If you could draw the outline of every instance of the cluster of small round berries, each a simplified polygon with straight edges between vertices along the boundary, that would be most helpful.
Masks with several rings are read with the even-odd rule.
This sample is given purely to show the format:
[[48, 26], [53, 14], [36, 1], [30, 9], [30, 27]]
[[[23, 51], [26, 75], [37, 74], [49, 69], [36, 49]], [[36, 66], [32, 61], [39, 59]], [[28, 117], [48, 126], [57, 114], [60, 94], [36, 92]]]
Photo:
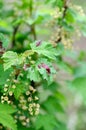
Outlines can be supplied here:
[[26, 93], [20, 96], [18, 106], [18, 110], [20, 110], [16, 113], [15, 118], [16, 122], [18, 119], [20, 121], [22, 125], [27, 126], [28, 126], [29, 122], [30, 122], [30, 118], [28, 117], [33, 116], [35, 116], [39, 114], [40, 105], [38, 103], [39, 98], [36, 96], [36, 89], [35, 89], [31, 86], [29, 86], [29, 88], [26, 92]]
[[[12, 103], [11, 98], [13, 95], [14, 89], [15, 91], [16, 85], [13, 83], [12, 85], [10, 79], [7, 79], [7, 81], [5, 85], [4, 84], [3, 95], [1, 97], [1, 103], [8, 102], [6, 103], [11, 104]], [[14, 80], [14, 82], [15, 82], [15, 81]]]
[[60, 29], [59, 27], [55, 32], [55, 34], [53, 34], [52, 38], [51, 36], [51, 43], [54, 45], [56, 45], [56, 41], [58, 41], [58, 43], [60, 38], [60, 41], [64, 46], [65, 48], [72, 49], [73, 48], [72, 43], [74, 42], [72, 38], [71, 37], [72, 34], [71, 34], [68, 32], [63, 28]]
[[51, 16], [51, 20], [45, 24], [46, 27], [50, 27], [49, 26], [53, 28], [54, 30], [56, 28], [58, 21], [59, 18], [60, 20], [63, 16], [63, 14], [64, 8], [61, 9], [61, 11], [58, 7], [53, 10], [52, 11], [50, 15]]
[[18, 106], [23, 110], [28, 110], [30, 115], [37, 115], [38, 112], [39, 114], [39, 104], [36, 102], [40, 99], [36, 96], [35, 91], [36, 93], [36, 89], [35, 89], [31, 86], [30, 85], [29, 90], [26, 91], [25, 96], [24, 95], [20, 96], [19, 102]]
[[[18, 79], [14, 79], [15, 77], [13, 78], [12, 76], [11, 78], [12, 74], [9, 79], [8, 78], [4, 86], [3, 91], [3, 95], [1, 97], [1, 103], [6, 103], [11, 104], [11, 105], [16, 107], [18, 111], [14, 114], [14, 117], [16, 122], [19, 121], [20, 121], [22, 125], [27, 126], [29, 125], [30, 117], [35, 116], [39, 114], [40, 105], [38, 103], [39, 98], [37, 97], [37, 93], [36, 89], [29, 85], [29, 83], [27, 82], [24, 83], [25, 87], [24, 85], [24, 92], [22, 93], [21, 94], [18, 99], [15, 99], [15, 95], [14, 93], [18, 86], [17, 85], [21, 83], [21, 84], [23, 83], [19, 80]], [[20, 74], [20, 76], [24, 77], [24, 75]]]
[[66, 8], [62, 8], [61, 10], [58, 8], [57, 7], [51, 15], [52, 17], [52, 21], [49, 21], [53, 24], [50, 24], [51, 28], [52, 26], [54, 30], [53, 34], [50, 35], [52, 35], [51, 40], [50, 40], [53, 45], [56, 46], [56, 40], [58, 42], [60, 38], [60, 42], [62, 42], [62, 44], [63, 44], [65, 48], [72, 49], [73, 45], [72, 47], [73, 40], [72, 42], [71, 36], [69, 36], [70, 33], [66, 30], [64, 28], [60, 27], [57, 28], [58, 23], [58, 19], [63, 17], [63, 14], [65, 13], [63, 13], [65, 9]]
[[55, 45], [57, 44], [54, 42], [59, 40], [61, 36], [60, 35], [61, 29], [56, 27], [54, 30], [54, 31], [51, 37], [51, 42], [54, 46]]
[[61, 41], [65, 48], [70, 49], [74, 48], [73, 47], [73, 44], [72, 46], [73, 42], [74, 42], [72, 36], [71, 38], [72, 34], [67, 31], [63, 28], [61, 28], [61, 35], [60, 33], [61, 37]]
[[64, 8], [63, 7], [61, 11], [60, 8], [56, 7], [58, 8], [53, 9], [55, 10], [51, 13], [51, 17], [52, 15], [54, 19], [57, 19], [62, 17], [63, 15]]
[[[81, 22], [83, 18], [84, 20], [85, 16], [85, 13], [82, 7], [78, 5], [76, 5], [70, 4], [70, 8], [74, 10], [76, 13], [77, 11], [78, 17], [77, 18], [79, 22], [81, 19]], [[76, 23], [74, 25], [75, 31], [74, 36], [78, 35], [77, 36], [76, 38], [79, 39], [81, 36], [82, 35], [80, 30], [80, 26]]]
[[[52, 28], [53, 26], [54, 31], [53, 34], [50, 35], [52, 35], [51, 40], [50, 40], [53, 45], [56, 46], [56, 43], [60, 41], [64, 46], [65, 48], [69, 49], [73, 49], [73, 47], [74, 39], [82, 37], [81, 36], [81, 32], [79, 26], [78, 27], [77, 22], [73, 23], [73, 25], [75, 32], [74, 30], [72, 34], [72, 31], [70, 32], [65, 29], [66, 28], [60, 27], [58, 25], [58, 20], [59, 18], [63, 18], [64, 10], [64, 9], [63, 7], [61, 11], [58, 7], [51, 15], [52, 17], [52, 21], [49, 21], [53, 24], [49, 24]], [[68, 7], [76, 11], [80, 16], [84, 17], [85, 15], [84, 11], [81, 6], [74, 5], [70, 4], [69, 6], [68, 4]], [[74, 36], [77, 35], [77, 37]]]
[[39, 111], [40, 105], [35, 103], [30, 103], [29, 106], [29, 111], [30, 115], [38, 115], [39, 113]]
[[16, 122], [19, 120], [23, 126], [28, 126], [30, 121], [30, 119], [29, 118], [24, 115], [26, 114], [22, 114], [20, 111], [17, 113], [18, 114], [14, 116]]

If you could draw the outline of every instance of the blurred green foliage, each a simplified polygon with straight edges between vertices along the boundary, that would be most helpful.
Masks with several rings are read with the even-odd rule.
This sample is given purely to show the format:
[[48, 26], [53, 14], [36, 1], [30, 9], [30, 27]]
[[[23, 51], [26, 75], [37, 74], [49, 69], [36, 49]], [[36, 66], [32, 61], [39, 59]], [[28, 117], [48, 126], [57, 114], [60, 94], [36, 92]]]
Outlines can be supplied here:
[[[0, 1], [0, 73], [0, 106], [0, 126], [2, 130], [7, 130], [7, 128], [14, 130], [18, 129], [19, 130], [63, 130], [67, 130], [67, 118], [66, 114], [67, 100], [62, 91], [63, 88], [60, 82], [64, 82], [70, 89], [74, 89], [74, 91], [81, 93], [85, 102], [86, 96], [85, 97], [86, 77], [86, 71], [85, 73], [86, 65], [86, 52], [81, 52], [78, 54], [72, 51], [73, 41], [78, 34], [86, 36], [86, 17], [81, 7], [67, 2], [66, 0], [35, 0], [7, 1], [3, 0], [5, 1]], [[59, 70], [67, 72], [72, 78], [68, 80], [59, 81], [56, 76], [59, 75]], [[72, 61], [76, 63], [74, 65], [63, 58], [68, 56]], [[55, 38], [51, 41], [51, 35]], [[65, 118], [65, 120], [62, 119]]]

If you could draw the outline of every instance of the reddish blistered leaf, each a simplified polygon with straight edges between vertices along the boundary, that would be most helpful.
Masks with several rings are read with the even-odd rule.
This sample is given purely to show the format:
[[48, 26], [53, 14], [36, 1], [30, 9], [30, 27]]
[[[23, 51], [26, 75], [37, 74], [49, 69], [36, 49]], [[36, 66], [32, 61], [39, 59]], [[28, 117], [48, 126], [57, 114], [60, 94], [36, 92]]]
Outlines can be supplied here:
[[50, 70], [49, 66], [43, 63], [42, 62], [42, 67], [46, 69], [46, 70], [50, 75]]
[[30, 64], [24, 64], [23, 69], [26, 71], [30, 66]]
[[43, 63], [42, 62], [39, 66], [38, 64], [38, 68], [42, 68], [41, 67], [45, 68], [49, 75], [51, 73], [50, 70], [49, 66]]
[[38, 65], [38, 68], [41, 68], [41, 65]]
[[36, 47], [40, 46], [42, 42], [41, 40], [40, 40], [36, 42]]

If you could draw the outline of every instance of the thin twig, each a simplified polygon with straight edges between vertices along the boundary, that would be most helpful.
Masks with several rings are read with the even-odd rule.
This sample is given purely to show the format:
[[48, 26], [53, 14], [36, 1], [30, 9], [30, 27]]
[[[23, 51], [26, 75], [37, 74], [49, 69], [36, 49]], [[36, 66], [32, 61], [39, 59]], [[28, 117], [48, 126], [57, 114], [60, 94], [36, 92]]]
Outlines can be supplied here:
[[14, 27], [13, 31], [12, 42], [12, 47], [11, 45], [12, 49], [15, 45], [16, 39], [15, 38], [18, 31], [20, 25], [18, 25]]
[[[35, 24], [31, 24], [33, 25], [30, 25], [31, 33], [33, 36], [34, 40], [36, 40], [37, 39], [35, 27]], [[30, 0], [30, 5], [29, 9], [30, 13], [30, 17], [32, 17], [33, 9], [33, 0]]]

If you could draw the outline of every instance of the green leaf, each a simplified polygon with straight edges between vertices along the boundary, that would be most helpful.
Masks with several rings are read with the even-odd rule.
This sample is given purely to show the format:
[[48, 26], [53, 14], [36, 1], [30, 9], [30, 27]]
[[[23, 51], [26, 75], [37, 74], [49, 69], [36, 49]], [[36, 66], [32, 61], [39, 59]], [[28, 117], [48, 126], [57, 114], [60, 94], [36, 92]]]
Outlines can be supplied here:
[[72, 66], [66, 62], [64, 61], [58, 60], [57, 63], [58, 67], [60, 70], [64, 70], [66, 72], [72, 73], [73, 69], [72, 71]]
[[74, 30], [74, 26], [68, 23], [66, 23], [68, 22], [64, 20], [62, 23], [62, 25], [65, 29], [65, 30], [69, 32], [69, 33], [74, 32], [75, 28]]
[[85, 24], [81, 26], [81, 31], [84, 37], [85, 36], [86, 38], [86, 22]]
[[43, 21], [45, 17], [41, 14], [39, 14], [37, 13], [35, 18], [31, 19], [33, 18], [30, 18], [27, 20], [25, 22], [30, 25], [37, 24], [43, 23], [41, 22]]
[[0, 34], [0, 41], [2, 42], [2, 46], [5, 48], [7, 48], [9, 43], [8, 38], [7, 40], [7, 36], [6, 38], [1, 32]]
[[54, 82], [51, 82], [48, 86], [47, 81], [45, 82], [44, 80], [43, 85], [43, 87], [45, 90], [48, 89], [53, 93], [56, 92], [59, 87], [61, 87], [59, 83], [52, 81]]
[[84, 62], [85, 63], [82, 62], [79, 66], [75, 67], [73, 71], [74, 73], [75, 78], [86, 76], [86, 70], [85, 72], [86, 68], [86, 63]]
[[44, 130], [53, 130], [57, 125], [56, 119], [52, 116], [50, 115], [45, 114], [47, 115], [39, 115], [36, 120], [35, 125], [36, 130], [38, 130], [42, 128], [44, 128]]
[[4, 125], [3, 126], [7, 127], [13, 130], [17, 130], [17, 128], [14, 120], [11, 115], [9, 115], [5, 113], [0, 112], [0, 123]]
[[40, 76], [38, 70], [38, 68], [34, 67], [30, 67], [28, 70], [27, 78], [28, 78], [32, 81], [39, 82], [40, 80]]
[[9, 51], [5, 53], [4, 53], [2, 57], [4, 61], [4, 70], [6, 70], [10, 68], [12, 66], [20, 65], [23, 61], [23, 59], [21, 55], [17, 56], [19, 55], [15, 52]]
[[7, 69], [9, 70], [4, 71], [3, 65], [0, 64], [0, 85], [4, 85], [6, 81], [9, 77], [9, 76], [12, 71], [12, 69]]
[[11, 114], [17, 111], [16, 110], [16, 109], [12, 107], [7, 104], [0, 104], [0, 112]]
[[[32, 82], [32, 80], [38, 82], [42, 79], [47, 80], [49, 82], [51, 82], [53, 78], [52, 75], [55, 74], [56, 71], [55, 70], [52, 66], [52, 65], [47, 59], [43, 58], [39, 58], [35, 63], [35, 65], [30, 67], [29, 67], [27, 71], [28, 71], [27, 78], [29, 78]], [[50, 70], [50, 75], [45, 68], [41, 67], [39, 69], [38, 65], [39, 67], [42, 63], [47, 64], [45, 65], [49, 66]]]
[[36, 17], [35, 24], [39, 24], [42, 23], [42, 22], [44, 19], [46, 17], [41, 14], [36, 14]]
[[62, 8], [64, 5], [64, 1], [62, 0], [46, 0], [46, 3], [50, 3], [54, 6], [59, 6], [57, 7]]
[[85, 100], [85, 104], [86, 102], [86, 76], [84, 77], [75, 78], [70, 85], [71, 85], [72, 88], [82, 95], [83, 99], [85, 99], [84, 102]]
[[14, 91], [14, 95], [16, 99], [18, 99], [20, 95], [24, 92], [24, 86], [21, 84], [16, 84], [16, 87]]
[[57, 3], [56, 3], [59, 8], [62, 8], [64, 5], [64, 1], [62, 0], [56, 0]]
[[77, 20], [75, 20], [77, 16], [77, 13], [73, 10], [75, 9], [69, 8], [68, 7], [65, 18], [68, 23], [73, 23]]
[[13, 130], [17, 130], [17, 127], [15, 122], [13, 118], [10, 114], [15, 112], [15, 109], [10, 106], [9, 106], [5, 104], [0, 104], [0, 123], [4, 125], [3, 126], [7, 127]]
[[39, 46], [36, 46], [36, 42], [32, 44], [31, 45], [32, 50], [40, 55], [41, 55], [45, 56], [50, 59], [55, 60], [57, 55], [58, 55], [60, 54], [56, 51], [55, 47], [54, 49], [53, 47], [50, 43], [46, 42], [42, 42]]
[[47, 111], [47, 113], [54, 115], [56, 115], [57, 110], [59, 112], [63, 112], [63, 109], [58, 99], [59, 98], [57, 98], [53, 96], [49, 96], [47, 100], [46, 101], [41, 104], [43, 104], [43, 108]]
[[48, 60], [48, 59], [43, 58], [39, 58], [36, 64], [38, 66], [40, 66], [42, 63], [48, 66], [50, 70], [50, 73], [48, 73], [46, 69], [42, 67], [38, 68], [38, 70], [43, 79], [44, 79], [51, 83], [51, 82], [53, 78], [53, 76], [52, 78], [53, 74], [57, 73], [56, 72], [51, 62], [49, 61]]
[[5, 53], [4, 53], [2, 57], [3, 58], [5, 63], [4, 64], [4, 70], [10, 69], [9, 68], [13, 65], [17, 65], [18, 63], [18, 56], [16, 52], [9, 51]]

